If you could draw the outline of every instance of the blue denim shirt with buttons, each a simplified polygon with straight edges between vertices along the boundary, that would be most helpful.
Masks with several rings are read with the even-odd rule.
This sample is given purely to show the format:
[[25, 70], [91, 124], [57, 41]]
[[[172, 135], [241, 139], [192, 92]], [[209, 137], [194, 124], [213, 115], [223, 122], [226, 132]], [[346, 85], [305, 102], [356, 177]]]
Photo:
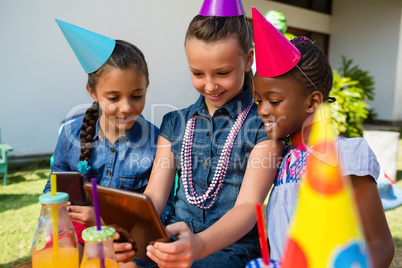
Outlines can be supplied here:
[[[168, 113], [164, 116], [161, 128], [161, 135], [171, 142], [171, 150], [174, 154], [179, 174], [181, 174], [180, 157], [184, 134], [187, 122], [191, 116], [195, 115], [196, 119], [193, 142], [192, 157], [193, 182], [196, 192], [200, 195], [206, 191], [213, 178], [221, 152], [227, 137], [238, 115], [252, 100], [250, 87], [244, 87], [243, 92], [226, 104], [215, 111], [212, 117], [208, 113], [204, 98], [200, 96], [196, 103], [185, 109]], [[187, 201], [180, 175], [179, 178], [174, 210], [171, 222], [184, 221], [194, 233], [201, 232], [212, 225], [234, 206], [244, 177], [250, 152], [256, 144], [268, 139], [260, 118], [257, 113], [257, 105], [254, 103], [234, 143], [227, 172], [222, 186], [218, 194], [214, 205], [209, 209], [205, 210], [191, 204]], [[255, 227], [251, 232], [234, 244], [232, 247], [242, 247], [250, 253], [254, 252], [258, 254], [259, 250], [258, 234]], [[209, 200], [202, 205], [209, 205]]]
[[[156, 150], [157, 138], [159, 133], [159, 129], [148, 121], [141, 115], [138, 118], [132, 128], [127, 131], [124, 135], [119, 137], [113, 145], [106, 139], [100, 137], [100, 133], [98, 133], [98, 120], [95, 131], [93, 149], [89, 164], [92, 168], [89, 172], [89, 178], [96, 178], [98, 183], [103, 186], [138, 192], [143, 192], [148, 182], [151, 171]], [[77, 167], [81, 151], [80, 142], [80, 136], [82, 124], [82, 120], [76, 120], [64, 126], [59, 137], [57, 145], [54, 154], [54, 161], [51, 167], [51, 172], [62, 171], [77, 171]], [[50, 181], [49, 179], [43, 192], [50, 191]]]

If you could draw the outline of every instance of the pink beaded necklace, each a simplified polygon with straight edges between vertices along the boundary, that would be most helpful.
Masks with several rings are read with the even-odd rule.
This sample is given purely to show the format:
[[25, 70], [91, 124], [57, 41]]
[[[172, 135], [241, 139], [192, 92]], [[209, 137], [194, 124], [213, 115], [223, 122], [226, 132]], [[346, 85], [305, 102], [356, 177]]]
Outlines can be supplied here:
[[[253, 99], [248, 106], [240, 113], [231, 129], [221, 153], [213, 179], [206, 192], [202, 195], [197, 194], [194, 188], [192, 174], [192, 159], [191, 159], [195, 125], [195, 115], [192, 116], [187, 123], [183, 140], [181, 152], [181, 158], [182, 180], [185, 191], [186, 198], [189, 203], [197, 206], [202, 209], [209, 209], [214, 204], [219, 191], [224, 181], [230, 157], [234, 142], [254, 102]], [[208, 199], [212, 199], [211, 203], [208, 206], [200, 205]], [[189, 194], [189, 186], [192, 196]]]

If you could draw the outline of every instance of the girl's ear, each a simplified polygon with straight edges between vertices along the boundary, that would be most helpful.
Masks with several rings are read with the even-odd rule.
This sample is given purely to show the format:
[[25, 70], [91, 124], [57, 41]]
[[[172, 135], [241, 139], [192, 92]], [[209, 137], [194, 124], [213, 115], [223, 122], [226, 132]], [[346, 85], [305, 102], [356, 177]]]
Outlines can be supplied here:
[[308, 99], [309, 99], [308, 106], [306, 112], [311, 114], [315, 113], [315, 112], [318, 108], [323, 102], [323, 96], [321, 92], [319, 91], [313, 91], [315, 92], [311, 93]]
[[245, 71], [246, 73], [250, 71], [252, 67], [254, 60], [254, 51], [252, 48], [248, 51], [246, 60]]
[[87, 82], [86, 87], [87, 91], [92, 98], [93, 98], [95, 102], [98, 102], [97, 97], [95, 93], [90, 87], [88, 83]]

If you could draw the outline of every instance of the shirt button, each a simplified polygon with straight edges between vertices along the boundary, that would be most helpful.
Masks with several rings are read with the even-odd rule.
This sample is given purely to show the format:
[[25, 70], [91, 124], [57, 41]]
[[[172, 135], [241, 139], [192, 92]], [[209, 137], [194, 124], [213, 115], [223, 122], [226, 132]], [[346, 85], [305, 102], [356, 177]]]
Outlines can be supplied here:
[[211, 132], [209, 131], [207, 131], [206, 134], [206, 136], [210, 136]]
[[205, 167], [203, 168], [207, 168], [208, 166], [208, 162], [204, 162], [203, 166]]
[[114, 148], [111, 148], [110, 152], [111, 151], [113, 154], [114, 152]]
[[202, 194], [203, 196], [207, 193], [203, 190], [201, 194]]
[[111, 171], [109, 169], [107, 172], [108, 176], [112, 175], [111, 174]]

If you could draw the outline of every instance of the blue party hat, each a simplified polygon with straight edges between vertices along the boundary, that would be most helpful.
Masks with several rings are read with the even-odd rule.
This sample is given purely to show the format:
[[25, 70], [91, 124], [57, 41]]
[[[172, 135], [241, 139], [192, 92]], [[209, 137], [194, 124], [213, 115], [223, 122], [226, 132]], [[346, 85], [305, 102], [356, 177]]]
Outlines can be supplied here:
[[97, 70], [108, 60], [114, 49], [116, 41], [115, 40], [79, 27], [63, 21], [56, 19], [56, 21], [83, 68], [86, 73], [91, 73]]

